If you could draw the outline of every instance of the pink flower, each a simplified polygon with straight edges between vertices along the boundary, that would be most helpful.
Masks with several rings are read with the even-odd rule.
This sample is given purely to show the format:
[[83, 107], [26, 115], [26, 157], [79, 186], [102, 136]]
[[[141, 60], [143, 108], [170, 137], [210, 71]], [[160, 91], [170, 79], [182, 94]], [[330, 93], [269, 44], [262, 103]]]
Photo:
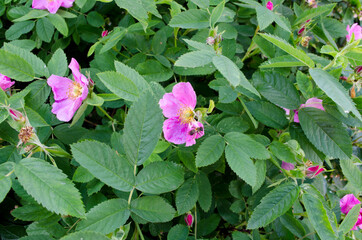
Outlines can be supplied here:
[[55, 101], [52, 106], [52, 113], [56, 114], [56, 115], [59, 120], [67, 122], [70, 121], [77, 110], [81, 105], [83, 100], [87, 99], [88, 91], [88, 87], [89, 81], [84, 75], [80, 73], [79, 67], [78, 63], [73, 57], [68, 67], [72, 70], [72, 73], [75, 81], [70, 80], [69, 78], [52, 75], [47, 80], [48, 85], [52, 88], [54, 95], [54, 99]]
[[357, 40], [362, 38], [362, 27], [360, 26], [356, 23], [355, 23], [350, 27], [348, 24], [346, 29], [348, 33], [346, 36], [347, 41], [350, 41], [351, 37], [352, 39], [352, 34], [354, 34], [354, 40]]
[[166, 93], [163, 97], [159, 102], [160, 107], [163, 111], [163, 115], [167, 118], [163, 124], [163, 131], [165, 139], [170, 142], [177, 144], [181, 144], [186, 143], [186, 146], [190, 146], [196, 143], [195, 139], [201, 138], [204, 134], [203, 124], [199, 122], [194, 119], [195, 115], [194, 109], [196, 105], [196, 94], [192, 87], [190, 83], [181, 82], [175, 85], [171, 93]]
[[101, 35], [103, 37], [107, 36], [109, 32], [107, 31], [109, 30], [104, 30]]
[[340, 200], [340, 204], [341, 212], [345, 214], [349, 214], [348, 213], [356, 204], [360, 204], [361, 202], [352, 194], [347, 194], [341, 199]]
[[189, 225], [189, 227], [192, 226], [194, 219], [192, 214], [188, 213], [185, 217], [185, 221], [188, 227]]
[[[310, 107], [317, 108], [321, 110], [325, 111], [322, 104], [322, 100], [317, 98], [311, 98], [307, 100], [305, 104], [301, 104], [299, 109], [306, 107]], [[296, 109], [294, 109], [294, 122], [295, 122], [299, 123], [298, 110]], [[290, 110], [289, 109], [283, 108], [285, 111], [288, 116], [290, 112]]]
[[266, 5], [266, 8], [272, 11], [273, 9], [273, 2], [272, 1], [268, 1]]
[[55, 14], [61, 6], [67, 8], [68, 8], [72, 7], [74, 0], [33, 0], [32, 4], [32, 8], [37, 9], [47, 9], [51, 14]]
[[313, 178], [319, 174], [325, 171], [325, 169], [317, 165], [318, 166], [312, 166], [308, 168], [307, 169], [306, 176], [309, 178]]
[[207, 44], [212, 46], [213, 45], [215, 44], [215, 38], [210, 36], [210, 37], [207, 38], [206, 41]]
[[295, 167], [293, 163], [290, 163], [282, 161], [281, 167], [286, 170], [291, 170], [295, 168], [293, 167]]
[[5, 91], [13, 85], [16, 83], [12, 81], [10, 81], [12, 80], [8, 77], [2, 74], [0, 74], [0, 88], [4, 91]]

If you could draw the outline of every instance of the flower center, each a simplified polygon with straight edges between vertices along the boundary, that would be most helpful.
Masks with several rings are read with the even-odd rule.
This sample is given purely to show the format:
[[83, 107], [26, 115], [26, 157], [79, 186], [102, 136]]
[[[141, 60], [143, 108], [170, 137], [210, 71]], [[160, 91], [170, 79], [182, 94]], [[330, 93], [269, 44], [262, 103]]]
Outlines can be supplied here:
[[67, 94], [70, 99], [74, 100], [80, 96], [82, 95], [83, 91], [83, 87], [77, 82], [73, 82], [71, 86], [70, 86], [68, 91]]
[[180, 109], [178, 115], [180, 120], [182, 124], [187, 124], [191, 123], [194, 119], [194, 113], [192, 109], [188, 107], [185, 107]]

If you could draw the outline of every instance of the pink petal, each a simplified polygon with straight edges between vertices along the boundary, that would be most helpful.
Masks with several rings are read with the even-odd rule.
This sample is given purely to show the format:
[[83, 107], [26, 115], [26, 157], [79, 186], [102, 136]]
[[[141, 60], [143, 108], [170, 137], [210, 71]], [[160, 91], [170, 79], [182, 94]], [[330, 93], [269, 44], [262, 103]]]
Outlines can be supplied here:
[[298, 111], [296, 110], [294, 110], [294, 120], [293, 121], [297, 123], [301, 122], [299, 120]]
[[185, 217], [185, 221], [188, 227], [189, 225], [189, 227], [192, 226], [193, 222], [193, 218], [192, 214], [187, 214]]
[[61, 4], [61, 0], [51, 0], [53, 1], [48, 1], [47, 5], [46, 6], [46, 7], [51, 14], [55, 14], [58, 10], [59, 9]]
[[321, 167], [318, 164], [317, 166], [313, 166], [308, 168], [307, 171], [307, 177], [312, 178], [313, 178], [322, 172], [326, 171], [325, 170], [325, 169]]
[[47, 81], [48, 85], [52, 88], [54, 95], [54, 99], [57, 101], [62, 100], [68, 98], [68, 94], [67, 93], [70, 89], [72, 87], [73, 81], [65, 77], [61, 77], [56, 75], [51, 75], [48, 79]]
[[69, 8], [73, 6], [73, 4], [74, 0], [63, 0], [61, 6], [67, 8]]
[[77, 61], [73, 58], [72, 57], [71, 62], [68, 67], [70, 68], [74, 77], [74, 80], [78, 82], [79, 83], [84, 84], [88, 86], [88, 81], [86, 77], [82, 74], [81, 74], [79, 65]]
[[193, 121], [195, 122], [190, 123], [188, 127], [186, 139], [186, 146], [190, 146], [195, 144], [196, 142], [195, 140], [203, 136], [204, 134], [204, 128], [203, 124], [197, 121]]
[[22, 113], [21, 112], [11, 108], [9, 108], [9, 114], [14, 121], [19, 121], [23, 119], [24, 119], [24, 117]]
[[341, 212], [345, 214], [349, 214], [348, 213], [356, 204], [360, 204], [361, 202], [352, 194], [347, 194], [341, 199], [340, 200], [340, 204]]
[[47, 0], [33, 0], [32, 4], [32, 8], [37, 9], [46, 9], [46, 7], [48, 4]]
[[82, 101], [86, 99], [88, 95], [88, 91], [89, 93], [88, 88], [86, 85], [82, 85], [83, 89], [82, 87], [82, 96], [81, 94], [80, 98]]
[[268, 1], [266, 5], [266, 8], [272, 11], [273, 9], [273, 2], [269, 1]]
[[174, 117], [168, 119], [164, 121], [163, 126], [163, 131], [165, 139], [170, 142], [177, 144], [182, 144], [186, 142], [187, 131], [188, 129], [188, 124], [181, 124], [181, 123], [178, 117]]
[[294, 164], [293, 163], [289, 163], [282, 161], [281, 167], [286, 170], [291, 170], [295, 168]]
[[196, 94], [191, 85], [189, 82], [180, 82], [174, 86], [172, 92], [175, 97], [176, 98], [184, 105], [193, 109], [195, 108], [197, 99], [196, 98]]
[[53, 103], [52, 108], [52, 113], [56, 114], [57, 118], [61, 121], [67, 122], [71, 120], [75, 113], [81, 105], [82, 104], [82, 100], [79, 98], [78, 98], [74, 100], [70, 99], [65, 99], [61, 101], [55, 102]]
[[325, 110], [322, 104], [322, 100], [317, 98], [311, 98], [307, 100], [303, 107], [310, 107], [317, 108], [321, 110], [325, 111]]
[[0, 74], [0, 88], [4, 91], [11, 87], [11, 86], [15, 84], [15, 83], [16, 82], [12, 81], [11, 80], [9, 77], [2, 74]]
[[165, 93], [163, 97], [159, 102], [160, 107], [163, 111], [163, 115], [168, 118], [177, 117], [179, 112], [179, 110], [182, 106], [181, 102], [172, 94], [174, 93]]

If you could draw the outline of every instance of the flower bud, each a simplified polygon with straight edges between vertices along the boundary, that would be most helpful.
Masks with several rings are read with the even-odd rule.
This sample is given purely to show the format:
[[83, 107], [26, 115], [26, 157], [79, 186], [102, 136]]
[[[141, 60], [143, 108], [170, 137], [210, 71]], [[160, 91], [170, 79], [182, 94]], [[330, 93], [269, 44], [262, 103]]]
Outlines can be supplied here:
[[302, 34], [305, 30], [305, 29], [304, 25], [298, 32], [298, 35], [302, 35]]
[[286, 170], [291, 170], [295, 168], [294, 164], [292, 163], [290, 163], [282, 161], [281, 167]]
[[356, 72], [354, 73], [361, 74], [362, 76], [362, 65], [360, 66], [356, 66], [354, 70]]
[[18, 122], [25, 123], [25, 118], [21, 112], [14, 109], [9, 108], [9, 110], [8, 108], [9, 114], [14, 121]]
[[215, 42], [215, 38], [211, 37], [208, 37], [206, 40], [206, 42], [207, 44], [212, 46], [212, 44], [213, 46]]
[[268, 1], [266, 5], [266, 8], [270, 10], [271, 12], [273, 9], [273, 2], [269, 1]]
[[102, 37], [103, 37], [107, 36], [109, 32], [107, 31], [109, 30], [104, 30], [102, 33]]
[[326, 170], [318, 165], [316, 166], [312, 166], [307, 168], [306, 175], [309, 178], [313, 178], [319, 174], [325, 171]]
[[192, 214], [188, 213], [185, 217], [185, 221], [188, 227], [189, 225], [189, 227], [192, 226], [194, 219]]

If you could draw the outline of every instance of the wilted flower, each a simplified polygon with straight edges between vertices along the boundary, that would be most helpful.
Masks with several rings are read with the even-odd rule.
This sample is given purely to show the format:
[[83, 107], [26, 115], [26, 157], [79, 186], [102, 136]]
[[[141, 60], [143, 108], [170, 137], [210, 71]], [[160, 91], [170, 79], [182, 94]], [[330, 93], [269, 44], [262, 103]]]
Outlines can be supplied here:
[[4, 91], [5, 91], [12, 86], [15, 82], [12, 82], [9, 77], [6, 76], [2, 74], [0, 74], [0, 88]]
[[58, 119], [65, 122], [70, 121], [75, 113], [81, 105], [83, 101], [87, 98], [88, 94], [88, 89], [89, 81], [84, 75], [80, 73], [79, 67], [78, 63], [73, 57], [69, 66], [72, 71], [73, 76], [75, 81], [70, 80], [69, 78], [52, 75], [47, 80], [48, 85], [52, 88], [54, 95], [54, 99], [55, 101], [52, 106], [52, 113], [56, 114]]
[[207, 38], [206, 41], [207, 44], [212, 46], [212, 44], [213, 46], [215, 42], [215, 38], [210, 36], [210, 37]]
[[[347, 194], [341, 199], [340, 200], [340, 204], [341, 212], [345, 214], [348, 214], [351, 209], [357, 204], [358, 204], [362, 203], [352, 194]], [[359, 215], [357, 220], [355, 224], [351, 230], [357, 230], [357, 228], [358, 226], [361, 230], [362, 228], [362, 207], [359, 212]]]
[[273, 9], [273, 2], [272, 1], [268, 1], [266, 5], [266, 8], [272, 11]]
[[189, 225], [189, 227], [192, 226], [194, 219], [192, 214], [188, 213], [185, 217], [185, 221], [188, 227]]
[[286, 170], [291, 170], [295, 168], [294, 164], [292, 163], [290, 163], [282, 161], [281, 167]]
[[18, 137], [20, 141], [20, 143], [24, 143], [24, 144], [26, 143], [35, 136], [34, 128], [31, 126], [26, 126], [22, 128], [21, 128], [19, 133], [18, 136]]
[[305, 36], [301, 38], [300, 44], [304, 47], [308, 47], [309, 43], [309, 42], [311, 39], [311, 37], [309, 36]]
[[32, 8], [37, 9], [47, 9], [51, 14], [55, 14], [61, 6], [67, 8], [68, 8], [72, 7], [74, 0], [33, 0], [32, 4]]
[[[310, 107], [317, 108], [321, 110], [325, 111], [322, 104], [322, 100], [317, 98], [311, 98], [307, 100], [305, 104], [301, 104], [299, 109], [306, 107]], [[292, 111], [294, 111], [294, 122], [295, 122], [299, 123], [298, 110], [296, 109]], [[288, 115], [290, 114], [290, 110], [285, 108], [283, 108], [286, 112], [287, 116]]]
[[346, 36], [347, 41], [350, 41], [351, 37], [352, 39], [352, 34], [354, 34], [354, 40], [357, 40], [362, 38], [362, 27], [360, 26], [356, 23], [355, 23], [350, 27], [348, 24], [346, 29], [348, 33]]
[[326, 170], [318, 165], [316, 166], [312, 166], [307, 168], [306, 175], [309, 178], [313, 178], [319, 174], [325, 171]]
[[203, 124], [195, 120], [195, 114], [194, 109], [196, 105], [196, 94], [192, 87], [190, 83], [181, 82], [175, 85], [171, 93], [166, 93], [163, 97], [159, 102], [160, 107], [163, 111], [163, 115], [167, 118], [163, 124], [163, 131], [165, 139], [170, 142], [177, 144], [181, 144], [186, 143], [186, 146], [190, 146], [196, 143], [195, 139], [201, 138], [204, 134]]
[[109, 32], [107, 31], [109, 30], [106, 30], [102, 31], [101, 37], [102, 36], [103, 37], [107, 36]]

